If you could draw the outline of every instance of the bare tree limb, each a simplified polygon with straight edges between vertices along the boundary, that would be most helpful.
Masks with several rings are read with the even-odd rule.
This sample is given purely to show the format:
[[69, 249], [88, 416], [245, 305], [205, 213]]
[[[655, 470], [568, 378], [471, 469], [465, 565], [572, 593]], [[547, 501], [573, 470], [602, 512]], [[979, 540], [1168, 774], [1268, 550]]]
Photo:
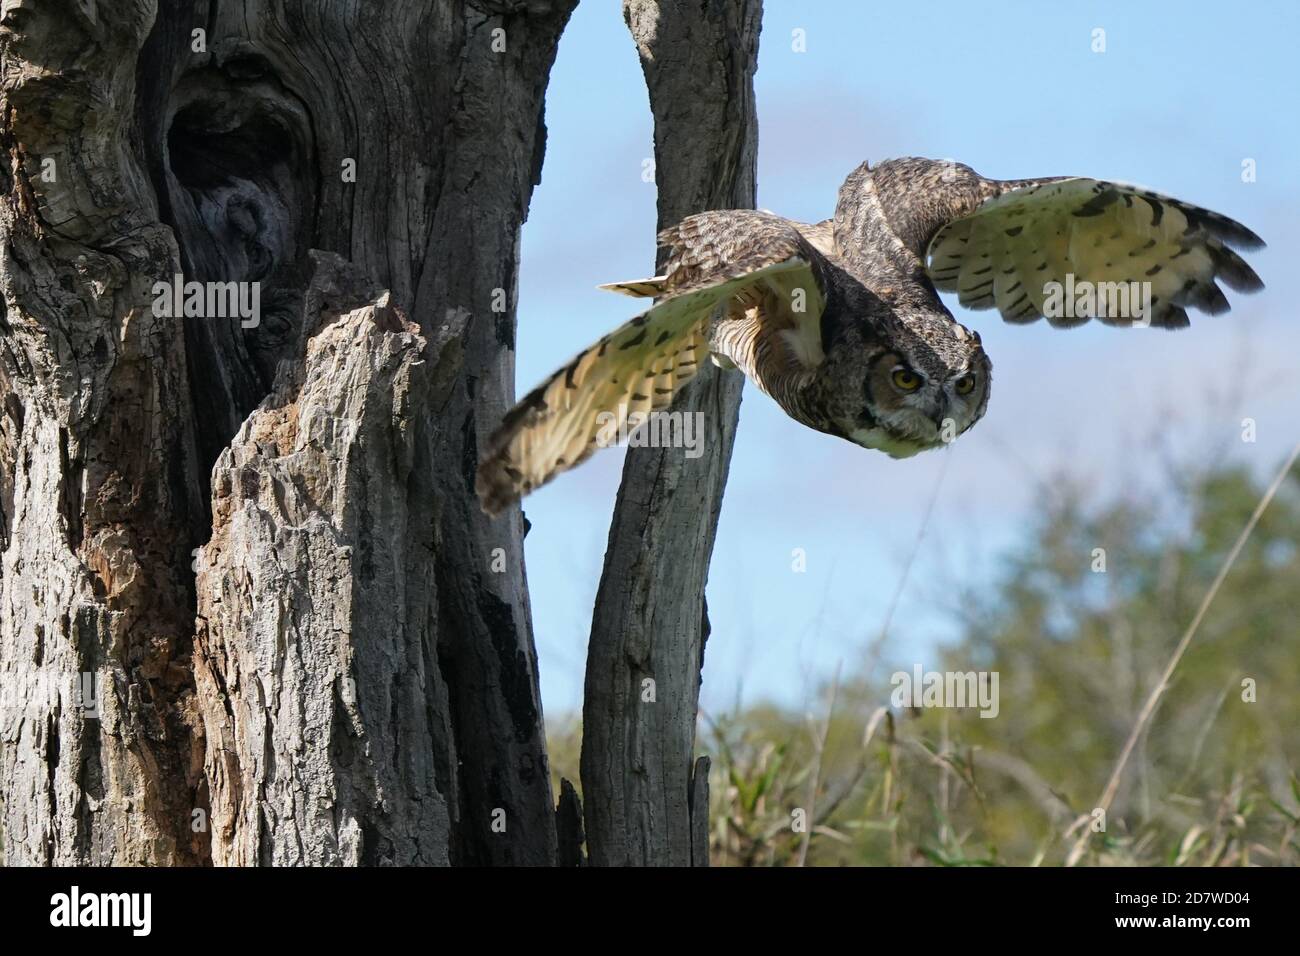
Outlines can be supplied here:
[[[691, 805], [695, 726], [704, 646], [708, 631], [704, 589], [734, 437], [743, 377], [708, 367], [680, 397], [674, 409], [703, 414], [707, 437], [702, 457], [689, 460], [680, 448], [641, 448], [628, 451], [595, 607], [587, 668], [581, 765], [589, 856], [594, 865], [691, 865], [693, 814], [707, 813], [707, 806]], [[750, 208], [754, 206], [757, 128], [753, 88], [761, 15], [761, 0], [624, 0], [624, 14], [639, 51], [654, 114], [659, 226], [666, 227], [693, 213], [716, 208]]]

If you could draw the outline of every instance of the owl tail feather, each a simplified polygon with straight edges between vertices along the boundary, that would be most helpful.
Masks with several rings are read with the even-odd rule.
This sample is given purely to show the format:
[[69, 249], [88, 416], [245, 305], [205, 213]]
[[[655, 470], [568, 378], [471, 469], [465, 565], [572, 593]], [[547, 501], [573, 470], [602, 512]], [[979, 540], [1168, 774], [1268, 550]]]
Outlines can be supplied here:
[[602, 284], [596, 287], [601, 290], [614, 292], [632, 297], [657, 297], [665, 293], [665, 276], [656, 276], [649, 278]]

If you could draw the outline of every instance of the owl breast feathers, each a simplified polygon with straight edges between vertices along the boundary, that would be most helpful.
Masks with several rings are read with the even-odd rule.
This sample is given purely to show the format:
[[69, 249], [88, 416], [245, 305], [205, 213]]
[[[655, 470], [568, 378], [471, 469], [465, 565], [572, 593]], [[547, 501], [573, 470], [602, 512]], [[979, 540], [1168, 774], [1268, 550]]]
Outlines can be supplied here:
[[811, 225], [752, 210], [712, 211], [689, 217], [658, 236], [668, 255], [663, 275], [601, 287], [630, 296], [655, 299], [652, 307], [588, 347], [518, 402], [487, 442], [475, 486], [483, 509], [493, 515], [671, 404], [707, 361], [738, 368], [798, 422], [900, 458], [951, 441], [978, 421], [987, 405], [992, 371], [977, 334], [956, 322], [937, 294], [954, 291], [965, 309], [996, 309], [1007, 322], [1071, 327], [1095, 318], [1107, 324], [1175, 329], [1189, 325], [1188, 308], [1216, 315], [1230, 308], [1219, 282], [1237, 292], [1257, 291], [1263, 283], [1236, 251], [1262, 247], [1259, 236], [1225, 216], [1134, 186], [1077, 177], [1002, 181], [984, 179], [962, 164], [911, 158], [859, 166], [841, 186], [833, 219]]

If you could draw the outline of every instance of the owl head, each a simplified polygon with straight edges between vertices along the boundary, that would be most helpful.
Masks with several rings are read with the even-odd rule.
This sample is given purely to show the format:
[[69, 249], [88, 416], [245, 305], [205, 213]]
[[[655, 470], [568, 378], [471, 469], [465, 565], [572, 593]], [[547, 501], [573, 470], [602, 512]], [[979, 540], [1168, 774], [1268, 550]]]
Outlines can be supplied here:
[[850, 440], [861, 446], [881, 450], [895, 458], [902, 458], [949, 443], [979, 421], [987, 406], [991, 382], [991, 364], [976, 333], [946, 318], [910, 317], [890, 331], [878, 348], [866, 353], [866, 362], [857, 370], [860, 392], [857, 418], [844, 431]]

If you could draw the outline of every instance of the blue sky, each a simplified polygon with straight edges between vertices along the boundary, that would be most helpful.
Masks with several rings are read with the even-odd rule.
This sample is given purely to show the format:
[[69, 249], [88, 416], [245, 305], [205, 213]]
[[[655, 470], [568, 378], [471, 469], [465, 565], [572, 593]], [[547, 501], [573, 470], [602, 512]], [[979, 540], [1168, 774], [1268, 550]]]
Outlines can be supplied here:
[[[994, 178], [1073, 174], [1138, 183], [1230, 215], [1262, 234], [1270, 247], [1249, 257], [1269, 288], [1251, 298], [1228, 292], [1234, 311], [1218, 318], [1193, 313], [1190, 330], [1011, 327], [989, 312], [952, 311], [980, 331], [995, 368], [987, 417], [950, 449], [899, 462], [798, 426], [748, 384], [708, 587], [711, 622], [702, 696], [706, 709], [765, 699], [803, 707], [840, 661], [850, 674], [883, 624], [912, 550], [918, 549], [891, 622], [888, 658], [909, 666], [956, 632], [940, 605], [953, 586], [986, 580], [1032, 519], [1038, 484], [1068, 473], [1111, 493], [1159, 481], [1166, 447], [1187, 453], [1211, 447], [1268, 472], [1300, 436], [1300, 325], [1283, 294], [1300, 252], [1294, 224], [1300, 220], [1300, 82], [1293, 43], [1300, 34], [1300, 4], [956, 2], [904, 3], [767, 1], [756, 82], [759, 123], [759, 206], [811, 222], [831, 216], [839, 183], [859, 162], [906, 155], [955, 158]], [[543, 173], [523, 235], [517, 365], [520, 394], [597, 337], [636, 314], [636, 302], [595, 290], [597, 283], [651, 274], [654, 258], [655, 186], [640, 179], [654, 134], [639, 63], [616, 0], [582, 0], [561, 43], [547, 98], [548, 145]], [[580, 707], [587, 635], [624, 453], [611, 448], [526, 499], [526, 550], [545, 709], [551, 717]], [[1257, 442], [1240, 441], [1242, 418], [1257, 422]], [[795, 547], [808, 555], [805, 573], [791, 571]], [[1241, 180], [1245, 159], [1255, 160], [1256, 182]], [[1092, 52], [1096, 28], [1105, 30], [1105, 53]], [[791, 49], [795, 29], [804, 30], [806, 53]], [[918, 534], [932, 496], [935, 504], [918, 547]]]

